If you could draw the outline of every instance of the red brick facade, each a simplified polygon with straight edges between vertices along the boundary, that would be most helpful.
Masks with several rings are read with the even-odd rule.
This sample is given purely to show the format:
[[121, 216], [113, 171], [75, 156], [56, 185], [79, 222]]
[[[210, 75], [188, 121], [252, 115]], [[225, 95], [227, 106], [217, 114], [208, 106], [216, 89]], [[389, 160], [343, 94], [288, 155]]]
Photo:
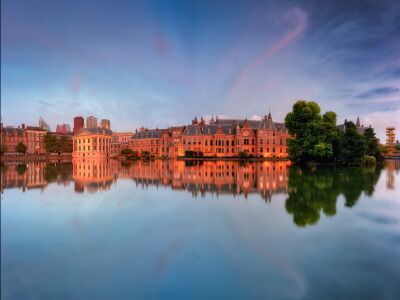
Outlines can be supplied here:
[[150, 130], [142, 128], [134, 134], [129, 142], [129, 148], [141, 155], [148, 154], [152, 157], [173, 157], [184, 156], [186, 151], [193, 151], [201, 155], [209, 157], [233, 157], [243, 155], [247, 155], [256, 157], [283, 158], [287, 158], [287, 139], [290, 137], [283, 123], [279, 123], [273, 122], [270, 114], [259, 121], [251, 120], [245, 120], [223, 119], [211, 120], [208, 125], [202, 118], [200, 122], [195, 118], [190, 125], [166, 129], [160, 129]]

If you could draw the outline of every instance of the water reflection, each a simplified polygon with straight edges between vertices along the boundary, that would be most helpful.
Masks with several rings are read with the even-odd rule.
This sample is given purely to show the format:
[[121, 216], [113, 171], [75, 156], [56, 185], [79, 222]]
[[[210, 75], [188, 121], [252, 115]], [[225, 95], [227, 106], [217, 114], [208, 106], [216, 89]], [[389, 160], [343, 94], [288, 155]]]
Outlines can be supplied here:
[[[137, 161], [130, 163], [124, 163], [114, 160], [102, 160], [78, 159], [68, 163], [56, 163], [34, 162], [23, 164], [3, 164], [1, 173], [2, 179], [1, 190], [8, 188], [19, 188], [24, 191], [34, 188], [44, 189], [48, 184], [53, 182], [58, 184], [67, 185], [72, 182], [76, 193], [91, 193], [109, 190], [118, 179], [132, 179], [137, 187], [162, 186], [168, 187], [174, 190], [185, 190], [191, 193], [193, 197], [204, 196], [208, 194], [214, 195], [229, 194], [234, 196], [242, 195], [246, 198], [251, 194], [258, 194], [267, 202], [271, 201], [273, 195], [278, 193], [287, 195], [285, 206], [287, 212], [293, 216], [293, 220], [296, 225], [301, 226], [316, 224], [320, 218], [321, 211], [327, 216], [332, 216], [336, 214], [336, 206], [338, 198], [342, 195], [346, 206], [350, 207], [354, 206], [362, 194], [372, 195], [376, 184], [380, 176], [382, 168], [321, 168], [314, 170], [306, 170], [293, 167], [287, 162], [278, 162], [242, 163], [225, 161], [211, 162], [188, 162], [171, 160], [167, 161]], [[395, 173], [400, 171], [400, 161], [387, 161], [387, 189], [395, 189]]]
[[287, 212], [293, 215], [293, 220], [296, 225], [303, 226], [314, 224], [319, 221], [321, 209], [326, 216], [332, 216], [336, 214], [336, 203], [340, 195], [344, 196], [345, 206], [350, 207], [354, 206], [363, 192], [368, 196], [372, 196], [376, 184], [380, 176], [381, 171], [380, 167], [367, 168], [319, 169], [313, 171], [309, 170], [301, 170], [296, 168], [292, 168], [289, 173], [289, 190], [288, 197], [285, 204]]

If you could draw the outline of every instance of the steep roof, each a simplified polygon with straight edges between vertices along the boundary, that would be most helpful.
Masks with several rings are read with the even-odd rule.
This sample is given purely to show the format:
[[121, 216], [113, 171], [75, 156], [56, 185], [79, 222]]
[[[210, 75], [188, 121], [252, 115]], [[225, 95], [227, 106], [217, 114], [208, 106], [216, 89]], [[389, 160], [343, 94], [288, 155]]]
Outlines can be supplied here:
[[20, 136], [24, 135], [23, 134], [23, 129], [14, 127], [7, 126], [2, 128], [2, 132], [3, 132], [8, 135], [12, 135], [16, 134]]
[[202, 133], [202, 129], [199, 124], [190, 124], [192, 125], [187, 125], [183, 133], [183, 135], [201, 135]]
[[160, 138], [162, 131], [160, 130], [155, 129], [153, 130], [148, 130], [135, 133], [132, 138], [135, 139], [155, 138]]
[[275, 130], [277, 130], [277, 127], [270, 117], [264, 117], [259, 124], [258, 129]]

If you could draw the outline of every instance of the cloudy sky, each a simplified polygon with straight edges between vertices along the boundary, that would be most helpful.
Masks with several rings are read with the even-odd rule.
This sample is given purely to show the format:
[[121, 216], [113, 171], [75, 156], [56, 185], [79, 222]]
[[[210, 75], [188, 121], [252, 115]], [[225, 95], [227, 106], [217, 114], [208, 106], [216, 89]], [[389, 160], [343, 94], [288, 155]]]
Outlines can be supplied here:
[[222, 116], [254, 118], [265, 113], [270, 106], [274, 120], [282, 121], [296, 99], [316, 100], [323, 110], [335, 110], [340, 120], [360, 118], [366, 125], [373, 124], [382, 139], [385, 125], [393, 125], [400, 129], [400, 0], [332, 1], [148, 1], [123, 1], [2, 0], [1, 19], [1, 108], [2, 120], [5, 125], [36, 124], [41, 115], [54, 127], [58, 123], [72, 123], [72, 117], [79, 115], [110, 119], [113, 131], [134, 130], [142, 125], [149, 127], [162, 127], [190, 122], [194, 116]]

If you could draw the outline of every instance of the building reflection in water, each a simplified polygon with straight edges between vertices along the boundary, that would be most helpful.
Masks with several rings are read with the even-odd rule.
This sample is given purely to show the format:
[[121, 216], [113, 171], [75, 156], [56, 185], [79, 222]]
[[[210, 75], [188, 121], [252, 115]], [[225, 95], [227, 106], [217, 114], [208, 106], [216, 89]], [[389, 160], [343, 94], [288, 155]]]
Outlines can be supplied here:
[[400, 173], [400, 160], [387, 160], [386, 162], [387, 170], [387, 174], [386, 187], [389, 189], [395, 189], [395, 175]]
[[56, 182], [57, 184], [68, 185], [72, 179], [72, 163], [57, 163], [35, 162], [27, 162], [21, 163], [13, 162], [15, 163], [1, 164], [1, 193], [7, 188], [18, 188], [24, 191], [35, 188], [44, 189], [50, 182]]
[[[116, 160], [102, 159], [81, 159], [75, 159], [70, 163], [55, 163], [34, 162], [36, 163], [2, 165], [2, 180], [1, 189], [18, 187], [24, 190], [34, 188], [44, 189], [51, 182], [66, 185], [72, 181], [76, 193], [108, 191], [118, 179], [128, 179], [133, 181], [137, 187], [147, 188], [151, 186], [157, 187], [162, 186], [175, 190], [185, 190], [191, 193], [193, 197], [203, 197], [207, 195], [242, 195], [246, 198], [251, 194], [259, 194], [267, 202], [271, 201], [274, 194], [282, 193], [286, 196], [285, 206], [286, 210], [293, 218], [293, 222], [301, 227], [318, 223], [322, 212], [327, 216], [332, 216], [336, 214], [336, 203], [339, 196], [343, 196], [345, 207], [353, 207], [363, 193], [367, 195], [372, 195], [381, 172], [381, 167], [363, 168], [322, 168], [311, 170], [290, 167], [290, 163], [282, 161], [273, 162], [242, 163], [231, 161], [215, 161], [189, 162], [173, 160], [139, 161], [128, 163], [122, 163]], [[386, 165], [387, 169], [387, 188], [394, 188], [395, 173], [400, 171], [400, 161], [387, 161]]]
[[65, 184], [70, 181], [74, 181], [74, 190], [78, 193], [88, 192], [107, 191], [118, 178], [133, 179], [137, 186], [147, 187], [152, 185], [157, 186], [165, 186], [175, 190], [187, 190], [195, 197], [204, 195], [208, 193], [217, 195], [222, 194], [243, 195], [247, 197], [250, 193], [260, 193], [265, 200], [270, 201], [274, 193], [287, 193], [287, 177], [289, 162], [278, 162], [240, 163], [232, 161], [217, 161], [189, 162], [173, 160], [139, 161], [128, 163], [122, 163], [116, 160], [104, 159], [75, 159], [70, 163], [58, 163], [54, 164], [42, 162], [29, 163], [25, 165], [11, 164], [2, 166], [2, 189], [7, 188], [18, 187], [23, 189], [37, 187], [45, 188], [51, 181]]

